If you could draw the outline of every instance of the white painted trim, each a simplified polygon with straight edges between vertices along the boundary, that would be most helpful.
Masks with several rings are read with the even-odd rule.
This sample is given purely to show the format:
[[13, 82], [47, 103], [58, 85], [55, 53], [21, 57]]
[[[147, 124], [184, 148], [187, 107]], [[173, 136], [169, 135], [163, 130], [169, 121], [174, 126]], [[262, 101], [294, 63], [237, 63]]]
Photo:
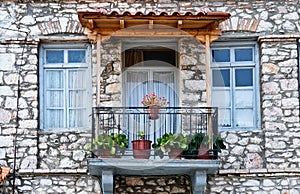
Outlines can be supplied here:
[[[260, 84], [259, 86], [260, 81], [259, 72], [260, 68], [259, 57], [259, 52], [257, 43], [253, 41], [244, 42], [236, 41], [231, 41], [229, 42], [215, 42], [211, 44], [211, 56], [212, 54], [212, 49], [219, 48], [238, 48], [253, 47], [254, 49], [253, 56], [254, 62], [253, 64], [249, 64], [248, 62], [246, 66], [240, 65], [236, 65], [235, 63], [234, 67], [254, 67], [253, 79], [254, 83], [254, 97], [253, 102], [256, 103], [253, 111], [255, 114], [254, 118], [256, 120], [252, 122], [257, 125], [256, 126], [252, 128], [248, 128], [242, 127], [238, 128], [233, 126], [230, 128], [225, 128], [219, 127], [219, 130], [222, 131], [239, 130], [237, 131], [244, 130], [256, 130], [261, 129], [260, 98]], [[233, 66], [229, 63], [223, 63], [228, 65], [220, 66], [216, 66], [211, 59], [212, 66], [210, 70], [210, 73], [212, 73], [212, 69], [219, 69], [225, 67], [229, 67]], [[211, 81], [211, 86], [212, 88], [212, 83], [213, 79]]]
[[[39, 125], [41, 130], [52, 131], [62, 131], [69, 130], [67, 131], [82, 130], [90, 130], [92, 126], [92, 78], [91, 55], [91, 46], [87, 43], [67, 43], [41, 43], [39, 50], [39, 113], [40, 111], [39, 120]], [[44, 128], [44, 101], [45, 97], [44, 92], [44, 73], [45, 67], [48, 69], [59, 69], [78, 68], [80, 67], [86, 69], [87, 77], [87, 83], [91, 83], [87, 85], [87, 94], [90, 98], [86, 99], [88, 119], [88, 127], [76, 128], [47, 129]], [[71, 65], [66, 66], [57, 64], [45, 66], [45, 49], [62, 49], [66, 50], [71, 49], [86, 49], [86, 63], [75, 63]], [[65, 58], [66, 61], [66, 55]]]

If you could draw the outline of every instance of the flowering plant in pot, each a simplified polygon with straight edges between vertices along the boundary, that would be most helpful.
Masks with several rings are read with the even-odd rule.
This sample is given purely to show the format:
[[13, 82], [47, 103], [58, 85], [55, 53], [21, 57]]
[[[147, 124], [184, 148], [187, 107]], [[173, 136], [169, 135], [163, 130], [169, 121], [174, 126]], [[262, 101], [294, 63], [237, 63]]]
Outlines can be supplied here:
[[149, 115], [149, 119], [157, 119], [159, 116], [159, 112], [160, 108], [165, 106], [170, 103], [165, 99], [167, 98], [163, 97], [159, 97], [153, 92], [151, 95], [147, 94], [146, 94], [141, 102], [144, 106], [148, 108], [147, 111]]
[[161, 157], [163, 156], [163, 153], [167, 152], [169, 156], [169, 158], [177, 158], [177, 159], [181, 158], [181, 153], [188, 148], [188, 138], [183, 135], [184, 134], [177, 133], [175, 134], [171, 133], [167, 133], [162, 136], [162, 137], [157, 139], [157, 143], [153, 144], [152, 147], [155, 148], [155, 153]]
[[104, 134], [99, 134], [97, 138], [94, 140], [93, 144], [92, 144], [88, 146], [88, 150], [93, 151], [91, 150], [96, 150], [98, 153], [99, 151], [99, 157], [102, 158], [109, 158], [119, 156], [124, 154], [126, 148], [128, 148], [128, 140], [125, 134], [112, 133], [110, 134], [102, 133]]
[[139, 138], [138, 140], [134, 140], [132, 141], [133, 153], [134, 158], [139, 159], [149, 159], [151, 152], [151, 145], [152, 141], [148, 140], [145, 139], [145, 135], [144, 131], [139, 131], [137, 135]]

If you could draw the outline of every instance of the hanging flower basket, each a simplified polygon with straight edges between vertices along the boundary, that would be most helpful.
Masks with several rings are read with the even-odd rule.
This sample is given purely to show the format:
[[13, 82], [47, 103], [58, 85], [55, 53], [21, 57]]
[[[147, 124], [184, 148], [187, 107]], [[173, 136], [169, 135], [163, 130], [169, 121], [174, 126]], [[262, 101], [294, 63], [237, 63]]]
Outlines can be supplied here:
[[147, 112], [149, 115], [149, 119], [150, 119], [154, 120], [159, 118], [160, 107], [164, 107], [165, 105], [169, 104], [166, 99], [165, 97], [159, 97], [153, 92], [151, 95], [147, 94], [144, 97], [141, 103], [146, 107], [147, 107]]
[[155, 105], [151, 105], [153, 106], [149, 106], [147, 110], [149, 119], [154, 120], [158, 119], [159, 117], [160, 107]]

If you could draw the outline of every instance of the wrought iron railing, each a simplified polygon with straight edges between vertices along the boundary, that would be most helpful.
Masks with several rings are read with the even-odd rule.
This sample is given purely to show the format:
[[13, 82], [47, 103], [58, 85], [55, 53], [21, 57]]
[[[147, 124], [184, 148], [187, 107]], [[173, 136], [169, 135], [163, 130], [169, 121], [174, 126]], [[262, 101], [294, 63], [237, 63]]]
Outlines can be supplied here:
[[[128, 140], [128, 148], [122, 150], [122, 157], [132, 157], [133, 142], [131, 141], [140, 139], [140, 132], [143, 132], [145, 140], [150, 140], [152, 145], [150, 150], [151, 158], [156, 158], [158, 152], [156, 152], [158, 148], [154, 149], [152, 144], [159, 144], [159, 138], [166, 137], [166, 134], [181, 134], [188, 139], [189, 148], [193, 138], [195, 139], [195, 134], [200, 134], [207, 137], [205, 145], [210, 150], [208, 158], [216, 159], [216, 155], [212, 155], [214, 152], [214, 140], [217, 136], [218, 132], [218, 121], [217, 108], [207, 107], [172, 107], [158, 108], [158, 115], [151, 115], [147, 107], [95, 107], [93, 110], [93, 130], [92, 141], [94, 144], [100, 134], [110, 134], [114, 133], [119, 134], [125, 134]], [[194, 157], [188, 154], [194, 154], [185, 149], [179, 155], [189, 158], [199, 158], [198, 156]], [[200, 148], [205, 143], [196, 142]], [[95, 150], [95, 154], [99, 155], [101, 151]]]

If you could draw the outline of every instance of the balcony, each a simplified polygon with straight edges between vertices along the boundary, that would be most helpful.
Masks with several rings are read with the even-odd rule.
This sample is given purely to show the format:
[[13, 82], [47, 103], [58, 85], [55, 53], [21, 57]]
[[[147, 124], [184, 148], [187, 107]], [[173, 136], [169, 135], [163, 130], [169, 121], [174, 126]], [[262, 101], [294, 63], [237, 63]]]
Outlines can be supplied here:
[[[186, 174], [191, 177], [194, 193], [202, 193], [206, 185], [206, 178], [207, 174], [214, 174], [218, 168], [219, 162], [217, 159], [217, 151], [214, 146], [214, 141], [218, 134], [218, 117], [216, 108], [206, 107], [173, 107], [159, 108], [155, 110], [157, 115], [150, 113], [148, 109], [144, 107], [97, 107], [93, 109], [93, 128], [92, 141], [95, 141], [100, 134], [124, 134], [127, 138], [128, 147], [122, 150], [119, 146], [115, 151], [113, 157], [103, 154], [103, 150], [95, 148], [93, 151], [95, 157], [88, 160], [89, 174], [102, 177], [102, 188], [105, 193], [113, 193], [113, 178], [114, 174], [131, 175], [171, 175]], [[177, 156], [169, 155], [166, 151], [167, 147], [157, 146], [152, 145], [162, 145], [162, 139], [171, 134], [172, 138], [174, 134], [178, 134], [186, 140], [187, 147], [181, 149]], [[146, 141], [151, 141], [151, 147], [146, 148], [146, 153], [140, 153], [141, 149], [136, 150], [132, 140], [139, 140], [142, 131], [142, 139]], [[194, 142], [196, 133], [206, 137], [205, 143], [198, 142]], [[206, 147], [207, 152], [200, 154], [200, 151], [190, 151], [192, 146], [199, 148]]]

